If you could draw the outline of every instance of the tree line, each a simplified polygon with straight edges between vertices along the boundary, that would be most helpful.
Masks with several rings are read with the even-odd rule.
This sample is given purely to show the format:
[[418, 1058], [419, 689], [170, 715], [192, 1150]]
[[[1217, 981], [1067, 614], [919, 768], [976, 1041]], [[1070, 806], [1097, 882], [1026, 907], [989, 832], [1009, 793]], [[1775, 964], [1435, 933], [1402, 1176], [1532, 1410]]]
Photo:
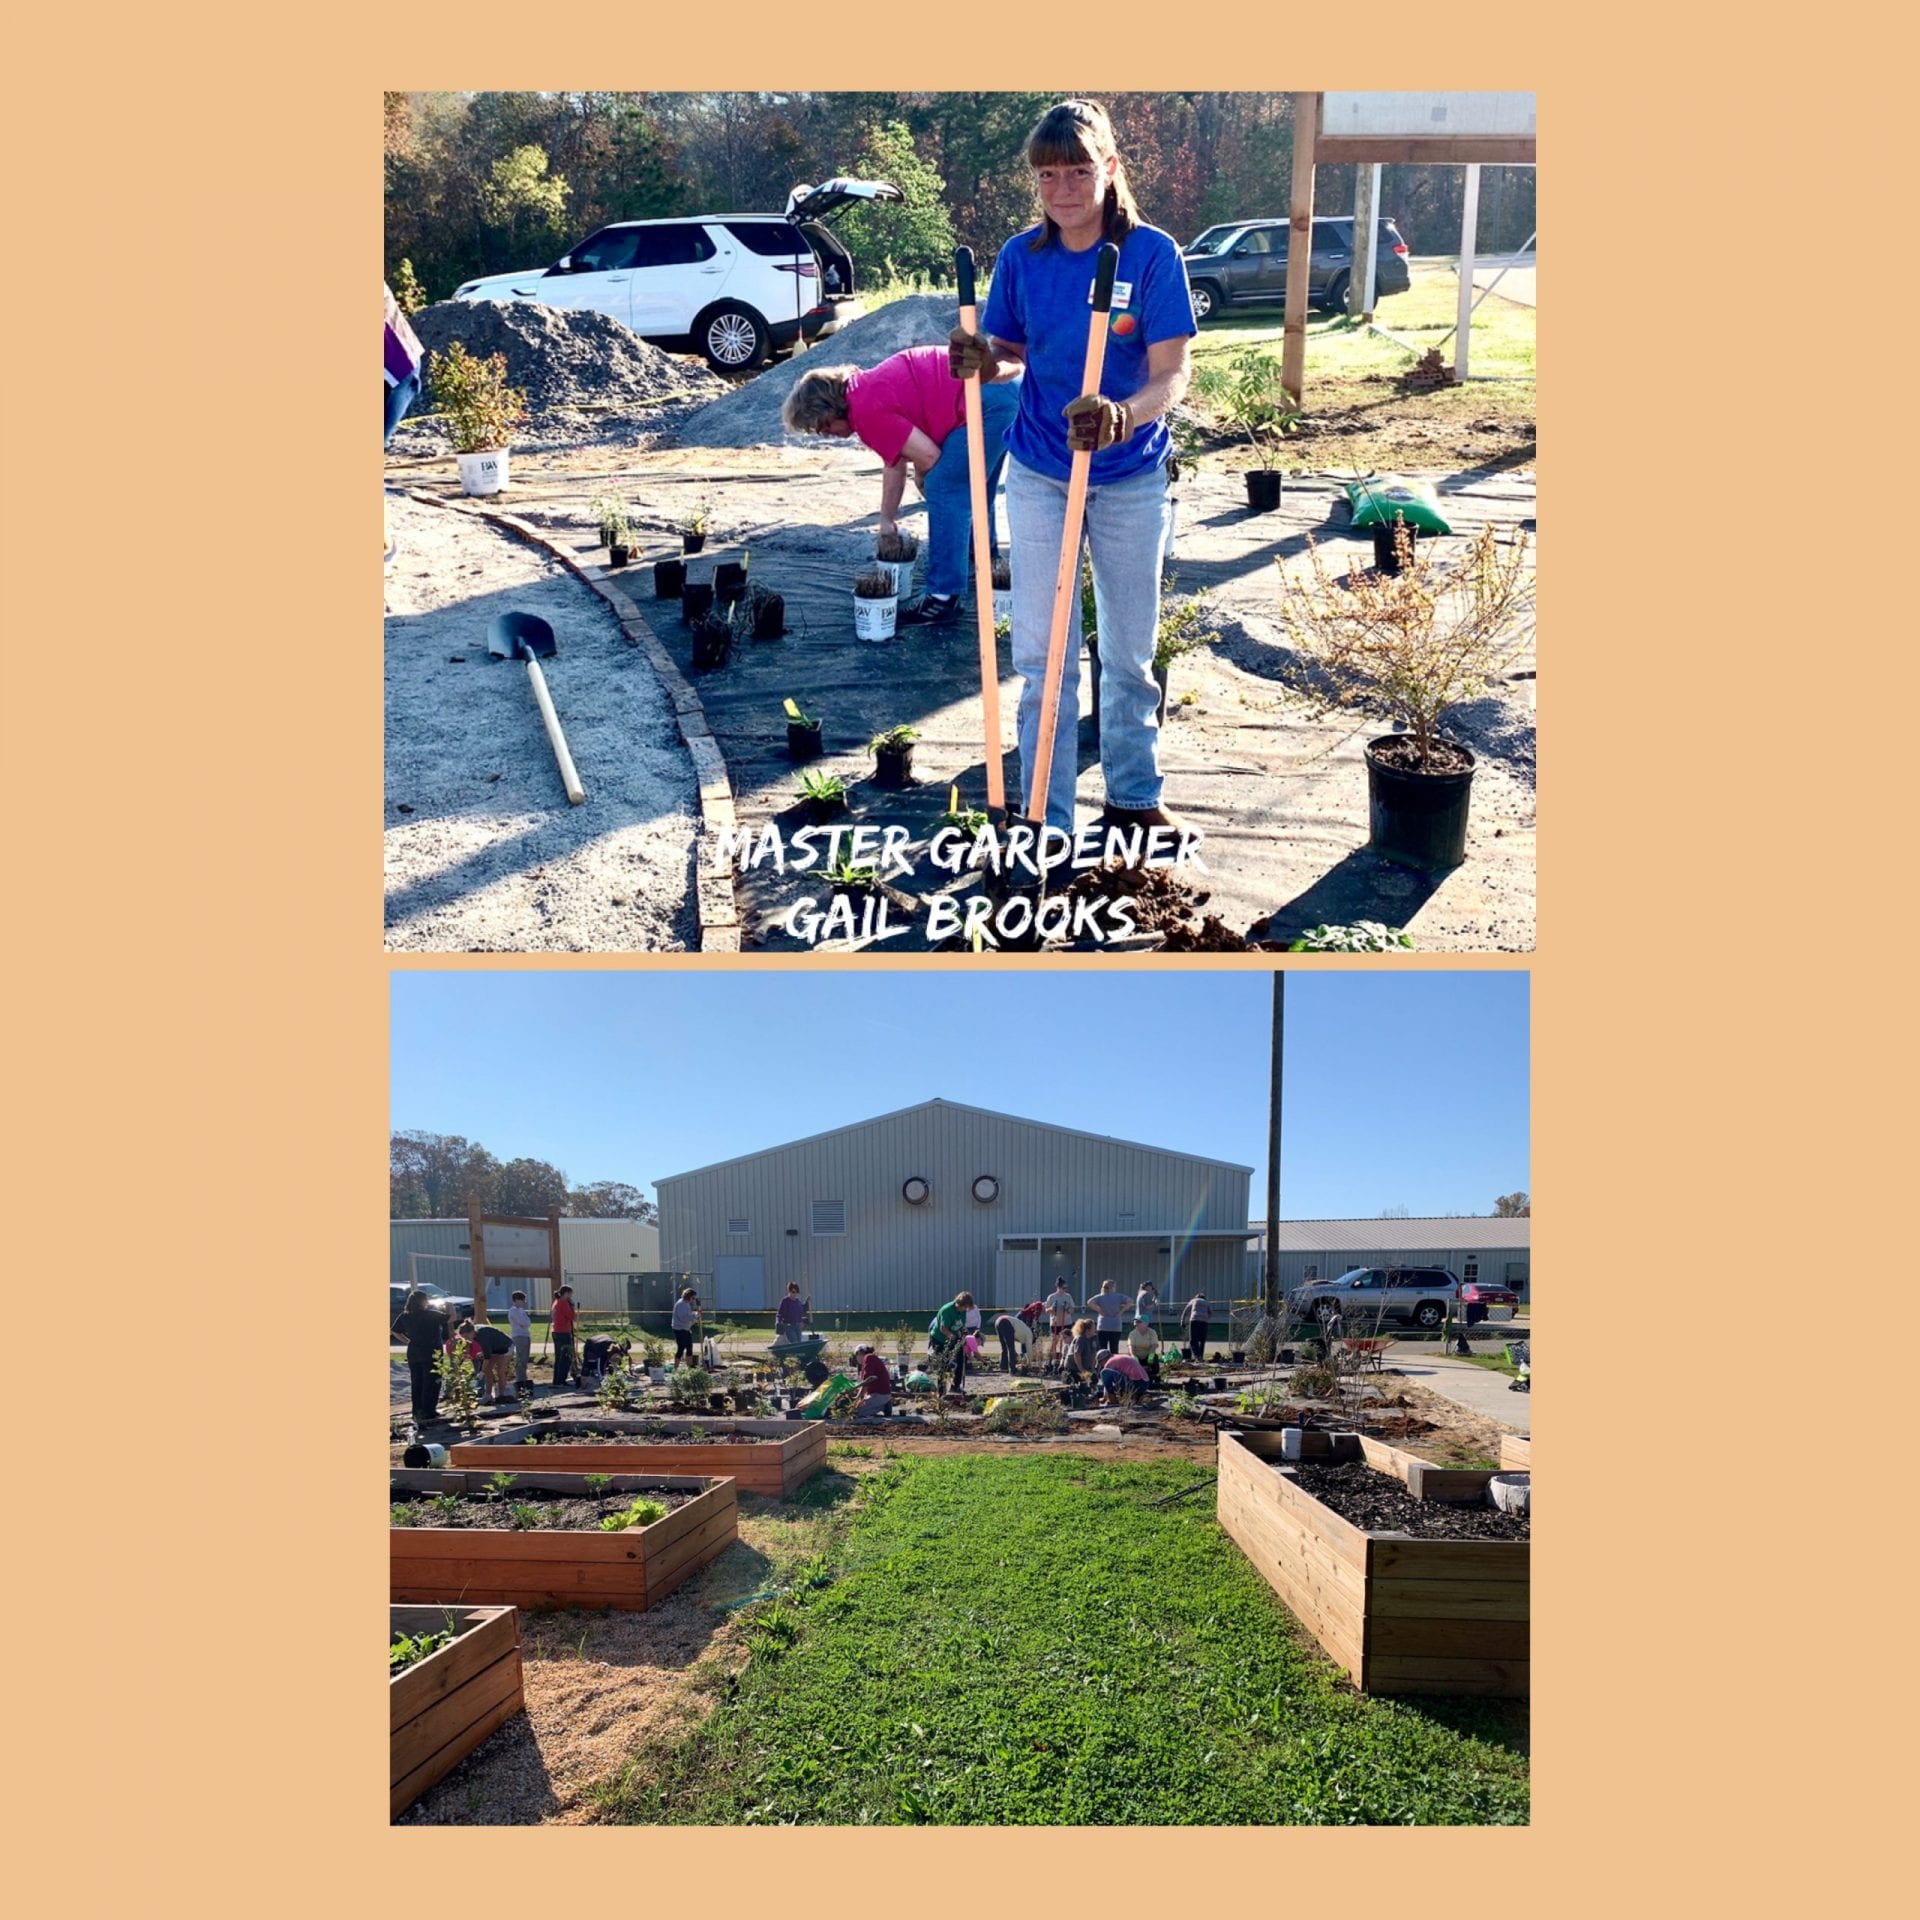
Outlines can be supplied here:
[[523, 1157], [502, 1161], [483, 1146], [464, 1137], [417, 1130], [395, 1131], [390, 1141], [390, 1208], [393, 1219], [465, 1218], [475, 1203], [484, 1214], [544, 1215], [554, 1208], [573, 1217], [655, 1220], [656, 1208], [637, 1187], [619, 1181], [596, 1181], [574, 1186], [562, 1170], [541, 1160]]
[[[1032, 222], [1038, 209], [1020, 151], [1033, 122], [1067, 91], [712, 93], [622, 92], [391, 92], [385, 95], [385, 259], [390, 282], [405, 258], [428, 298], [440, 299], [474, 275], [544, 265], [601, 224], [687, 213], [780, 212], [793, 185], [842, 175], [887, 179], [904, 190], [901, 204], [854, 206], [832, 218], [866, 278], [950, 278], [952, 248], [965, 243], [987, 268], [1004, 239]], [[1214, 221], [1287, 215], [1293, 138], [1293, 101], [1289, 92], [1093, 92], [1111, 114], [1142, 215], [1186, 243]], [[1381, 207], [1416, 253], [1457, 249], [1464, 175], [1459, 166], [1386, 166]], [[1483, 168], [1479, 221], [1481, 251], [1516, 248], [1534, 231], [1534, 171], [1528, 167]], [[1317, 169], [1315, 212], [1351, 213], [1357, 169], [1348, 164]]]

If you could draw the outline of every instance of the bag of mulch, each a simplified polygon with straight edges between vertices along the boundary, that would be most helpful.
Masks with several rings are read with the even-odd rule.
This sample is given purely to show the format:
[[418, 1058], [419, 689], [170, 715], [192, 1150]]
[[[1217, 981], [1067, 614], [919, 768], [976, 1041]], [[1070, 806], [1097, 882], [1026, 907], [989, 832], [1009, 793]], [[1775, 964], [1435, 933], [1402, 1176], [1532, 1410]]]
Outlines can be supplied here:
[[1356, 531], [1392, 526], [1396, 518], [1403, 518], [1408, 528], [1416, 533], [1449, 534], [1453, 529], [1441, 510], [1437, 494], [1431, 483], [1386, 473], [1347, 483], [1345, 488], [1352, 513], [1352, 528]]

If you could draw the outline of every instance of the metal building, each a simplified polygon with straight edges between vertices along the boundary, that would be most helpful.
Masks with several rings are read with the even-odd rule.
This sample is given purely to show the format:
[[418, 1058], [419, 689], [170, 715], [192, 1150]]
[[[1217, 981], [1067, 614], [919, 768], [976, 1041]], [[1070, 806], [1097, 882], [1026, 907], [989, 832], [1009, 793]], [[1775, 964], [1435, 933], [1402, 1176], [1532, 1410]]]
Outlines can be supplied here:
[[829, 1132], [655, 1181], [665, 1267], [710, 1275], [708, 1306], [743, 1311], [770, 1308], [795, 1280], [819, 1311], [926, 1313], [964, 1287], [985, 1305], [1012, 1306], [1048, 1292], [1059, 1279], [1081, 1300], [1108, 1277], [1129, 1293], [1150, 1278], [1165, 1299], [1234, 1288], [1244, 1272], [1250, 1168], [935, 1099]]
[[[656, 1273], [660, 1267], [660, 1234], [655, 1224], [625, 1219], [561, 1218], [561, 1261], [568, 1281], [574, 1285], [576, 1304], [586, 1311], [625, 1311], [630, 1301], [629, 1275]], [[390, 1280], [394, 1285], [433, 1284], [454, 1295], [469, 1293], [472, 1278], [468, 1221], [460, 1220], [394, 1220], [390, 1222]], [[551, 1286], [546, 1280], [510, 1281], [493, 1278], [488, 1285], [488, 1312], [504, 1313], [513, 1287], [524, 1286], [534, 1311], [543, 1311], [551, 1304]]]
[[[1438, 1266], [1449, 1269], [1463, 1281], [1476, 1279], [1511, 1286], [1524, 1302], [1530, 1299], [1530, 1218], [1461, 1217], [1282, 1220], [1276, 1239], [1282, 1291], [1288, 1294], [1309, 1281], [1330, 1279], [1353, 1267]], [[1251, 1292], [1259, 1291], [1261, 1263], [1257, 1256], [1251, 1263]], [[1256, 1222], [1257, 1245], [1264, 1254], [1264, 1222]]]

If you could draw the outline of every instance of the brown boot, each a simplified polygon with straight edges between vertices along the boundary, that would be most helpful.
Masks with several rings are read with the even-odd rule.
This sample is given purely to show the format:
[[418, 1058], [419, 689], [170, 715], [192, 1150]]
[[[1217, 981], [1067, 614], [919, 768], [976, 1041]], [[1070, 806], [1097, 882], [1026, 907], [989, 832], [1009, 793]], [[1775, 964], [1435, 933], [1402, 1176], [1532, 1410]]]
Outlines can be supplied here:
[[1184, 827], [1184, 822], [1157, 806], [1143, 809], [1128, 809], [1107, 805], [1102, 812], [1102, 825], [1125, 830], [1167, 828], [1179, 831]]

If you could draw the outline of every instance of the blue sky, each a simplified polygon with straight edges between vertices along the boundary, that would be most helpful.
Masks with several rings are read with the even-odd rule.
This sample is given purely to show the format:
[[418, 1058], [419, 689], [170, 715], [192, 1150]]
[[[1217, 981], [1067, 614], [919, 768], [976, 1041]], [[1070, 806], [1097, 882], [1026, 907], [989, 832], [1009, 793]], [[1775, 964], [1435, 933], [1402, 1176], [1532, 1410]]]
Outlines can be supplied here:
[[[937, 1097], [1254, 1166], [1252, 1213], [1263, 1211], [1271, 977], [1254, 973], [1005, 973], [933, 970], [794, 972], [399, 972], [392, 975], [392, 1126], [466, 1135], [504, 1159], [525, 1155], [558, 1164], [573, 1180], [623, 1179], [650, 1192], [654, 1179]], [[1528, 974], [1396, 971], [1295, 973], [1288, 978], [1282, 1217], [1369, 1217], [1402, 1205], [1414, 1214], [1490, 1213], [1496, 1195], [1529, 1185]]]

